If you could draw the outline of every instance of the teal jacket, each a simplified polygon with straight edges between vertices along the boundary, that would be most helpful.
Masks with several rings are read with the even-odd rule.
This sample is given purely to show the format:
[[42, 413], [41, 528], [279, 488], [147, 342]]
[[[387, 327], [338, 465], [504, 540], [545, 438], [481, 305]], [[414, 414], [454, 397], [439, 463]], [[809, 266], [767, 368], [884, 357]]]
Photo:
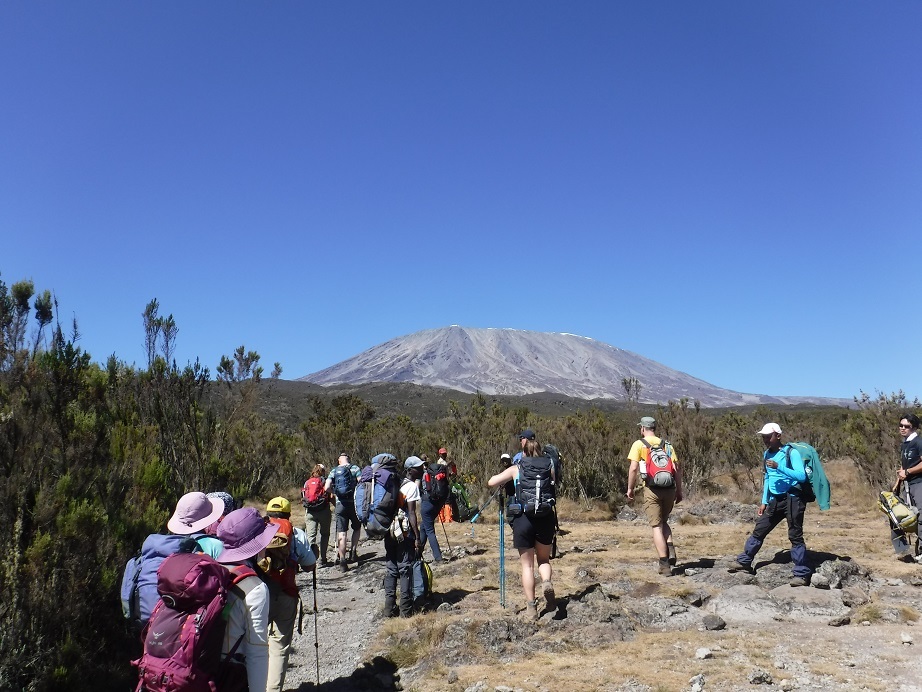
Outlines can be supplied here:
[[811, 445], [803, 442], [795, 442], [784, 445], [799, 452], [806, 468], [810, 469], [809, 480], [812, 486], [820, 510], [829, 510], [831, 494], [830, 485], [817, 452]]

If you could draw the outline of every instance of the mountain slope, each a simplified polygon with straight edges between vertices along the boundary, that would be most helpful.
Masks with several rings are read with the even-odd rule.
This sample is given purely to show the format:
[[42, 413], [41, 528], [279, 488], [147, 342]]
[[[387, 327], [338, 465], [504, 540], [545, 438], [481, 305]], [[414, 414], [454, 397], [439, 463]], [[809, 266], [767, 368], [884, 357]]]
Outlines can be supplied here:
[[627, 399], [621, 383], [624, 377], [636, 377], [641, 384], [640, 401], [644, 403], [661, 403], [686, 397], [709, 407], [761, 404], [794, 404], [798, 403], [839, 404], [848, 402], [818, 397], [793, 397], [746, 394], [720, 388], [641, 356], [586, 337], [562, 333], [545, 333], [508, 329], [487, 329], [452, 326], [418, 332], [388, 341], [335, 365], [299, 379], [326, 386], [340, 384], [354, 385], [373, 382], [406, 382], [446, 388], [470, 393], [480, 391], [486, 394], [523, 395], [546, 391], [584, 399]]

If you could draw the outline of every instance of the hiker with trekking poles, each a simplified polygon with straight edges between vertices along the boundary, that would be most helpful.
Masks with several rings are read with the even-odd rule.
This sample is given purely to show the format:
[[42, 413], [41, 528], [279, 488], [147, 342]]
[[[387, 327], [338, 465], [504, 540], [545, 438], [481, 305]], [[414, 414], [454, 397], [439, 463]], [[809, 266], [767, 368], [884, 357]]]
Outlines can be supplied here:
[[[439, 449], [439, 457], [436, 462], [423, 464], [421, 483], [421, 504], [420, 508], [421, 524], [420, 538], [423, 548], [428, 542], [432, 555], [432, 561], [438, 563], [442, 561], [442, 553], [435, 527], [436, 518], [442, 523], [440, 515], [450, 495], [452, 481], [455, 474], [453, 470], [455, 464], [449, 464], [447, 457], [447, 451], [444, 447]], [[447, 543], [447, 530], [445, 535]]]
[[548, 612], [556, 609], [556, 597], [552, 580], [553, 572], [550, 561], [556, 526], [554, 507], [556, 503], [554, 460], [544, 454], [532, 430], [526, 430], [519, 434], [523, 455], [517, 465], [511, 464], [501, 472], [491, 477], [488, 482], [489, 487], [504, 486], [512, 480], [516, 491], [505, 507], [507, 520], [511, 523], [513, 531], [513, 546], [519, 550], [522, 573], [521, 577], [523, 590], [526, 601], [525, 615], [528, 620], [537, 620], [539, 616], [536, 597], [535, 560], [542, 580], [542, 590]]

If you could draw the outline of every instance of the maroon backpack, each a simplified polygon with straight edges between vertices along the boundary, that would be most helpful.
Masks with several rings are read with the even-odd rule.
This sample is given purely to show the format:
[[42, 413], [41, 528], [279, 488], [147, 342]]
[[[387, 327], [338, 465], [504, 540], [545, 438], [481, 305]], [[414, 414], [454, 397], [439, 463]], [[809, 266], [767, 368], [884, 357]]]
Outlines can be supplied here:
[[[144, 633], [144, 652], [141, 658], [131, 663], [139, 669], [139, 682], [135, 692], [212, 692], [226, 687], [215, 682], [228, 674], [221, 667], [221, 652], [226, 624], [223, 614], [229, 590], [233, 584], [255, 572], [234, 574], [207, 555], [198, 553], [171, 555], [164, 560], [157, 572], [160, 599], [154, 609]], [[231, 658], [240, 644], [239, 639], [227, 657]]]

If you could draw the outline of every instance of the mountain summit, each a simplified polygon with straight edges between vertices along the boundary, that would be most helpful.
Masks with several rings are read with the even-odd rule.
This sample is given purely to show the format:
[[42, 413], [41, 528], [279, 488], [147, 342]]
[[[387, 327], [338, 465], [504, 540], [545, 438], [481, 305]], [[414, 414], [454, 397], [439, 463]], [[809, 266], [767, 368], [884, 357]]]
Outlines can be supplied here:
[[792, 397], [745, 394], [721, 388], [638, 355], [589, 338], [565, 333], [546, 333], [508, 329], [466, 328], [455, 325], [449, 327], [422, 331], [388, 341], [330, 367], [299, 379], [321, 385], [355, 385], [376, 382], [405, 382], [451, 389], [469, 393], [479, 392], [498, 395], [521, 395], [550, 392], [577, 398], [627, 400], [621, 379], [635, 377], [641, 384], [640, 403], [661, 403], [686, 397], [708, 407], [717, 407], [760, 404], [791, 404], [800, 403], [837, 404], [841, 401], [814, 397]]

